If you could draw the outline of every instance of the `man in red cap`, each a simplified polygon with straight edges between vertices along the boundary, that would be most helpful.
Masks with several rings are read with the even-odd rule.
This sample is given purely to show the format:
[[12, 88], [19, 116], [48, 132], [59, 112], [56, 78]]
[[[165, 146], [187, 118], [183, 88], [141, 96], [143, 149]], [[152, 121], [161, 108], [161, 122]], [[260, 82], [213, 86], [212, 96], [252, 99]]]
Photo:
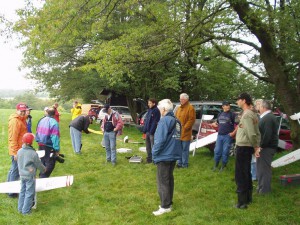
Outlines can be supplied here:
[[[19, 174], [17, 162], [17, 154], [18, 150], [22, 147], [22, 139], [23, 135], [27, 132], [26, 119], [25, 113], [27, 108], [25, 103], [19, 103], [16, 107], [17, 112], [13, 114], [9, 117], [8, 128], [8, 140], [9, 154], [11, 158], [11, 163], [12, 161], [11, 167], [8, 173], [8, 177], [7, 180], [8, 182], [13, 181], [15, 181], [19, 179]], [[19, 196], [15, 193], [9, 193], [8, 196], [11, 197], [16, 197]]]

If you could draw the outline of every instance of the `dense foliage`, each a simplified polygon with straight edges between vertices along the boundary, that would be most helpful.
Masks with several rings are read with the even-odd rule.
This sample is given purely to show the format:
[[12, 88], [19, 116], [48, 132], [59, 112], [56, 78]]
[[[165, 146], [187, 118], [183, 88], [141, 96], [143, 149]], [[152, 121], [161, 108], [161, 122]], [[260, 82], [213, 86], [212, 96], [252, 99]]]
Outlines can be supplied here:
[[[29, 0], [27, 7], [19, 12], [20, 18], [13, 28], [24, 37], [21, 46], [25, 48], [23, 65], [31, 70], [29, 77], [38, 81], [54, 96], [64, 99], [68, 99], [80, 96], [87, 100], [98, 97], [103, 88], [109, 88], [126, 95], [129, 103], [135, 97], [149, 97], [177, 99], [180, 92], [188, 92], [193, 100], [207, 99], [212, 100], [231, 99], [242, 91], [247, 91], [257, 98], [264, 97], [278, 102], [289, 115], [300, 111], [300, 102], [299, 43], [299, 26], [300, 6], [298, 1], [276, 0], [272, 1], [220, 0], [190, 0], [184, 1], [170, 0], [166, 1], [156, 0], [147, 1], [143, 0], [71, 0], [67, 1], [55, 0], [46, 0], [41, 8], [35, 8]], [[300, 146], [300, 128], [296, 122], [292, 122], [294, 146]]]

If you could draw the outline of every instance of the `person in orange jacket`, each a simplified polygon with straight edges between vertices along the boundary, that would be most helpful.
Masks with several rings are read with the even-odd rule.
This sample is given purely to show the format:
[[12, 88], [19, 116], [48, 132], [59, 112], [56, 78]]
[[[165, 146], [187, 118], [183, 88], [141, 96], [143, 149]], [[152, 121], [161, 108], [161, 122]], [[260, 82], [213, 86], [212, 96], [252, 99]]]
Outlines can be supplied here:
[[186, 93], [182, 93], [181, 95], [180, 93], [180, 104], [181, 104], [176, 110], [175, 115], [179, 120], [182, 126], [181, 137], [182, 145], [183, 149], [182, 154], [182, 159], [178, 160], [177, 167], [180, 168], [186, 168], [188, 167], [189, 155], [189, 148], [192, 137], [192, 127], [196, 119], [196, 115], [194, 107], [189, 103], [189, 97]]
[[[9, 117], [8, 128], [8, 140], [9, 154], [11, 158], [11, 162], [12, 162], [8, 175], [7, 181], [9, 182], [11, 181], [15, 181], [19, 179], [19, 174], [17, 162], [17, 154], [18, 150], [22, 148], [22, 139], [23, 135], [27, 132], [26, 117], [26, 111], [27, 107], [25, 103], [19, 103], [16, 107], [17, 111]], [[8, 196], [11, 197], [16, 197], [19, 196], [15, 193], [9, 193]]]

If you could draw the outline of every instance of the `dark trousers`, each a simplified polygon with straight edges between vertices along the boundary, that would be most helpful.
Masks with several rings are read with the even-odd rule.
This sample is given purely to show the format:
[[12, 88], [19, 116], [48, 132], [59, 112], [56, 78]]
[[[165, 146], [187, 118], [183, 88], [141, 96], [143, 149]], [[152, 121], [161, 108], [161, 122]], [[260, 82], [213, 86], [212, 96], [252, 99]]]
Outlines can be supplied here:
[[171, 161], [173, 162], [161, 162], [157, 163], [157, 182], [158, 192], [160, 199], [162, 208], [170, 208], [173, 202], [174, 183], [174, 179], [173, 172], [175, 167], [176, 161]]
[[146, 144], [147, 158], [147, 162], [152, 162], [152, 148], [154, 144], [154, 135], [151, 135], [151, 134], [147, 132], [146, 135]]
[[263, 148], [262, 150], [261, 148], [260, 156], [261, 157], [257, 158], [257, 173], [258, 185], [257, 192], [260, 193], [267, 193], [271, 192], [271, 188], [272, 170], [271, 165], [273, 158], [274, 155], [276, 151], [276, 149], [272, 148]]
[[250, 191], [253, 189], [252, 185], [251, 166], [251, 162], [252, 154], [254, 153], [254, 149], [253, 147], [243, 146], [237, 146], [236, 151], [235, 175], [235, 179], [237, 187], [237, 191], [238, 193]]
[[[56, 161], [54, 155], [55, 153], [51, 147], [45, 146], [39, 146], [39, 150], [45, 150], [45, 156], [41, 158], [41, 161], [46, 168], [46, 172], [44, 173], [40, 173], [39, 176], [41, 178], [46, 178], [50, 177], [51, 174], [55, 167], [55, 163]], [[52, 157], [50, 157], [50, 154], [53, 153]]]

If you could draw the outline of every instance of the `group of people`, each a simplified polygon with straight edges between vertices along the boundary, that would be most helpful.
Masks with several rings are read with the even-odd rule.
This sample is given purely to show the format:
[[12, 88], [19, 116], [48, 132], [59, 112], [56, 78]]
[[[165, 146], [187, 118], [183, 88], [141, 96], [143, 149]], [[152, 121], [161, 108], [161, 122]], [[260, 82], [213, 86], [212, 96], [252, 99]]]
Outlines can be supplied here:
[[[29, 214], [32, 206], [33, 206], [33, 200], [35, 193], [35, 184], [36, 168], [40, 169], [39, 177], [44, 178], [50, 176], [55, 166], [56, 156], [59, 156], [60, 146], [60, 134], [58, 122], [54, 119], [56, 110], [58, 110], [53, 106], [46, 109], [45, 116], [38, 121], [36, 129], [36, 135], [33, 135], [31, 129], [31, 123], [30, 108], [24, 103], [19, 103], [16, 107], [16, 112], [9, 117], [8, 128], [8, 140], [9, 154], [11, 158], [11, 166], [8, 173], [7, 182], [14, 181], [21, 179], [21, 190], [19, 195], [18, 210], [23, 214]], [[33, 152], [32, 144], [35, 138], [40, 150], [44, 150], [45, 154], [40, 160], [35, 152]], [[18, 197], [18, 193], [9, 193], [8, 197]]]
[[[222, 157], [222, 164], [221, 171], [225, 168], [228, 161], [229, 150], [234, 136], [235, 136], [236, 153], [235, 170], [235, 179], [237, 187], [238, 202], [236, 205], [237, 208], [244, 209], [252, 202], [252, 195], [253, 191], [252, 176], [253, 171], [256, 171], [256, 179], [258, 180], [258, 184], [256, 192], [259, 194], [266, 194], [271, 192], [271, 184], [272, 174], [271, 163], [278, 145], [278, 133], [279, 125], [277, 120], [271, 110], [271, 104], [269, 101], [265, 100], [256, 101], [254, 106], [251, 96], [247, 93], [241, 93], [237, 99], [237, 104], [242, 110], [241, 115], [234, 115], [234, 113], [230, 112], [230, 102], [224, 101], [222, 105], [223, 111], [218, 115], [217, 122], [213, 125], [218, 127], [218, 135], [214, 152], [215, 153], [214, 157], [215, 163], [213, 170], [216, 170], [220, 160]], [[255, 158], [256, 164], [253, 163], [253, 156]], [[251, 163], [256, 168], [251, 168]]]
[[[218, 136], [215, 149], [215, 164], [213, 170], [217, 168], [222, 159], [221, 171], [225, 169], [228, 161], [229, 149], [235, 135], [236, 145], [235, 179], [237, 188], [238, 201], [236, 207], [244, 210], [252, 201], [252, 193], [251, 160], [253, 153], [257, 159], [257, 176], [258, 182], [257, 193], [264, 194], [271, 192], [271, 162], [278, 145], [278, 124], [276, 118], [271, 111], [271, 105], [269, 101], [263, 100], [255, 107], [249, 94], [243, 92], [237, 99], [237, 104], [242, 110], [241, 114], [237, 116], [230, 111], [230, 104], [227, 100], [222, 102], [222, 110], [213, 126], [218, 127]], [[195, 110], [189, 102], [189, 96], [183, 92], [180, 96], [180, 105], [174, 110], [173, 103], [168, 99], [164, 99], [158, 102], [153, 98], [148, 99], [148, 113], [143, 131], [146, 135], [147, 163], [154, 163], [157, 167], [157, 186], [161, 204], [158, 210], [152, 213], [157, 216], [171, 211], [173, 202], [174, 182], [173, 172], [177, 162], [177, 168], [187, 168], [189, 164], [189, 146], [192, 139], [192, 127], [196, 119]], [[58, 122], [55, 118], [57, 107], [46, 108], [45, 116], [38, 121], [35, 136], [27, 128], [31, 108], [20, 102], [16, 108], [17, 112], [9, 117], [9, 153], [11, 157], [11, 167], [8, 174], [8, 181], [14, 181], [21, 178], [21, 189], [19, 197], [18, 210], [24, 214], [30, 213], [35, 192], [35, 181], [36, 169], [40, 170], [39, 178], [44, 178], [50, 176], [55, 166], [56, 156], [59, 156], [60, 146], [60, 134]], [[104, 107], [107, 114], [103, 120], [101, 128], [104, 133], [104, 140], [106, 152], [106, 161], [116, 165], [117, 160], [116, 153], [116, 136], [121, 134], [124, 125], [119, 114], [107, 104]], [[81, 132], [89, 133], [88, 126], [93, 122], [90, 116], [81, 115], [79, 102], [75, 102], [72, 111], [72, 120], [70, 124], [70, 134], [75, 154], [80, 154], [82, 145], [81, 140]], [[35, 138], [40, 150], [45, 150], [45, 156], [39, 160], [33, 151], [32, 144]], [[9, 193], [9, 197], [16, 197], [16, 193]]]

